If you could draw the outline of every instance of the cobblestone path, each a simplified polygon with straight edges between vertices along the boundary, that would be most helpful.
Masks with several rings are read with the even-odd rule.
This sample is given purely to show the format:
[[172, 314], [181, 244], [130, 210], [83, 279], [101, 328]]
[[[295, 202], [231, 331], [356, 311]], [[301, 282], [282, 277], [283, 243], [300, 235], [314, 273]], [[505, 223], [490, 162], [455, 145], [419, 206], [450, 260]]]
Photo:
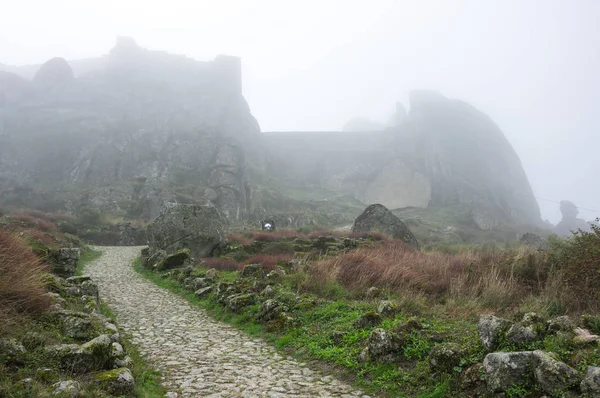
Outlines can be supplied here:
[[183, 397], [368, 397], [345, 383], [310, 369], [305, 364], [283, 357], [263, 341], [243, 333], [226, 324], [211, 319], [204, 311], [192, 306], [182, 298], [148, 281], [133, 270], [131, 263], [139, 255], [140, 247], [96, 247], [105, 254], [86, 268], [87, 273], [98, 283], [101, 297], [116, 314], [120, 327], [132, 337], [133, 342], [152, 365], [163, 374], [165, 387]]

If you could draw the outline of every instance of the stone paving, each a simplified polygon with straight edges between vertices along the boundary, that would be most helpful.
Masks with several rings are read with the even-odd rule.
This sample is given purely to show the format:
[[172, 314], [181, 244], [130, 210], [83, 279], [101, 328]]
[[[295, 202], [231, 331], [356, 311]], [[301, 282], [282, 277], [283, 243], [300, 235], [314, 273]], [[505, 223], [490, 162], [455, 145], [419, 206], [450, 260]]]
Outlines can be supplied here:
[[131, 263], [139, 255], [140, 247], [96, 247], [105, 254], [86, 267], [86, 271], [99, 285], [101, 297], [117, 315], [118, 322], [121, 328], [132, 337], [132, 341], [152, 366], [163, 374], [165, 387], [180, 397], [291, 397], [369, 397], [345, 383], [308, 368], [306, 364], [284, 357], [263, 341], [241, 332], [226, 324], [213, 320], [202, 310], [194, 307], [182, 298], [148, 281], [133, 270]]

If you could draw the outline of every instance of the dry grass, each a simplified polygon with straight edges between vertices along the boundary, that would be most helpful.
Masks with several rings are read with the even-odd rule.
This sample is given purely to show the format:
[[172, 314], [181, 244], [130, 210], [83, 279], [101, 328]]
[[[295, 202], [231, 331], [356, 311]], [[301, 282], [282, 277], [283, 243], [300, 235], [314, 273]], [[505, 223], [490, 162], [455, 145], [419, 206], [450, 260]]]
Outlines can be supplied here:
[[409, 294], [428, 297], [435, 300], [446, 299], [462, 301], [469, 300], [476, 301], [479, 306], [492, 309], [502, 309], [509, 305], [518, 305], [532, 293], [541, 294], [546, 291], [550, 283], [556, 284], [556, 280], [550, 280], [545, 269], [544, 255], [536, 250], [523, 247], [508, 250], [466, 251], [455, 254], [447, 254], [436, 252], [427, 253], [416, 251], [401, 241], [387, 241], [374, 248], [361, 248], [336, 257], [319, 261], [312, 265], [307, 286], [314, 291], [339, 283], [357, 294], [363, 293], [371, 286], [380, 287], [405, 296]]
[[272, 232], [252, 231], [237, 233], [230, 233], [226, 235], [227, 239], [238, 244], [249, 245], [254, 241], [275, 242], [285, 240], [290, 240], [294, 238], [311, 239], [315, 239], [322, 236], [332, 236], [336, 238], [341, 238], [364, 239], [371, 237], [376, 241], [383, 241], [391, 239], [386, 235], [378, 232], [364, 233], [366, 232], [336, 231], [330, 231], [320, 230], [311, 232], [307, 234], [290, 229], [278, 229]]
[[0, 232], [0, 331], [17, 321], [19, 314], [38, 312], [48, 309], [51, 303], [49, 297], [46, 295], [47, 291], [41, 281], [41, 276], [49, 271], [48, 266], [42, 263], [21, 238], [16, 237], [8, 233]]

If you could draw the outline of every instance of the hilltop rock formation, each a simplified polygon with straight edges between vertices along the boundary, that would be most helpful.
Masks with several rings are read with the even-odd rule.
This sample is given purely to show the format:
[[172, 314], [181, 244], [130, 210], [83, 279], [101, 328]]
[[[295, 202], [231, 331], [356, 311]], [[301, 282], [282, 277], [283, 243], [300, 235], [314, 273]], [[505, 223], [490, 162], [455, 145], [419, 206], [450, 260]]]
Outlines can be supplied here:
[[48, 61], [42, 65], [34, 77], [33, 80], [33, 84], [44, 89], [49, 89], [58, 88], [73, 82], [75, 78], [71, 67], [65, 59], [57, 57]]
[[577, 231], [580, 229], [586, 231], [590, 229], [590, 225], [584, 220], [576, 217], [579, 212], [577, 206], [571, 202], [566, 200], [560, 201], [560, 208], [562, 215], [561, 221], [557, 224], [555, 228], [555, 232], [560, 236], [567, 236], [571, 235], [571, 231]]
[[32, 83], [7, 72], [0, 73], [0, 202], [10, 205], [74, 211], [84, 206], [91, 206], [110, 213], [148, 219], [156, 217], [165, 203], [173, 201], [192, 203], [204, 202], [208, 197], [228, 218], [243, 218], [248, 208], [247, 153], [252, 155], [259, 139], [259, 127], [242, 96], [240, 59], [221, 55], [211, 62], [198, 62], [185, 57], [143, 49], [130, 39], [120, 39], [109, 55], [89, 63], [89, 72], [75, 78], [69, 64], [61, 58], [55, 58], [40, 67]]

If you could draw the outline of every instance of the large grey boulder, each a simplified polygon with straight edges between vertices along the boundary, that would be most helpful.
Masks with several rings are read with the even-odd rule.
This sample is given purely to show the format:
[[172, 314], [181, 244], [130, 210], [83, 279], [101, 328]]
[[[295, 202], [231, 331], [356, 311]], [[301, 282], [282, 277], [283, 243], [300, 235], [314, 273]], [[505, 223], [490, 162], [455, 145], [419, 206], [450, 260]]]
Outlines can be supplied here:
[[63, 397], [76, 398], [80, 396], [81, 386], [77, 381], [71, 380], [67, 380], [65, 381], [61, 381], [56, 383], [52, 385], [53, 395]]
[[539, 337], [533, 325], [526, 325], [521, 322], [519, 322], [512, 325], [506, 335], [507, 339], [512, 342], [518, 344], [522, 344], [529, 343], [534, 341]]
[[108, 335], [103, 334], [82, 345], [74, 344], [64, 344], [46, 347], [46, 352], [60, 361], [61, 367], [75, 373], [84, 373], [93, 370], [101, 370], [106, 368], [109, 364], [111, 360], [112, 340]]
[[396, 239], [402, 240], [417, 249], [419, 249], [419, 244], [416, 238], [404, 223], [389, 210], [384, 206], [380, 204], [374, 204], [367, 207], [361, 215], [356, 219], [352, 228], [352, 232], [370, 232], [374, 231], [384, 233]]
[[600, 367], [595, 367], [591, 366], [587, 368], [587, 372], [581, 383], [581, 391], [589, 397], [592, 398], [600, 398]]
[[282, 305], [277, 301], [272, 299], [268, 299], [261, 304], [259, 313], [256, 315], [259, 320], [267, 322], [277, 318], [283, 311]]
[[458, 366], [465, 350], [459, 345], [455, 343], [444, 343], [434, 346], [432, 349], [429, 356], [429, 365], [432, 370], [443, 371], [449, 372], [456, 366]]
[[135, 385], [135, 381], [131, 371], [127, 368], [119, 368], [96, 374], [94, 378], [100, 386], [111, 394], [119, 396], [129, 394], [133, 392]]
[[495, 349], [499, 341], [500, 334], [507, 331], [511, 326], [512, 322], [508, 320], [496, 317], [490, 314], [485, 314], [480, 316], [478, 327], [478, 331], [481, 342], [484, 348], [488, 351]]
[[368, 340], [367, 347], [361, 352], [359, 360], [364, 361], [373, 361], [381, 363], [388, 363], [393, 362], [396, 357], [401, 346], [400, 339], [394, 334], [380, 328], [372, 330]]
[[178, 204], [165, 207], [160, 215], [147, 226], [147, 235], [151, 252], [163, 250], [167, 253], [171, 253], [188, 248], [193, 256], [204, 257], [212, 255], [224, 242], [224, 236], [223, 229], [225, 222], [216, 208], [209, 204], [202, 205], [186, 204]]
[[493, 393], [505, 392], [511, 387], [517, 385], [523, 385], [531, 381], [532, 360], [533, 354], [531, 351], [525, 351], [523, 352], [501, 352], [491, 353], [486, 356], [483, 362], [488, 388]]
[[546, 393], [553, 395], [560, 393], [564, 393], [579, 384], [581, 380], [579, 373], [564, 363], [553, 358], [547, 353], [543, 351], [537, 350], [533, 352], [533, 369], [536, 382]]
[[66, 336], [76, 340], [87, 341], [93, 338], [98, 334], [99, 328], [97, 324], [89, 314], [81, 312], [69, 311], [61, 311], [57, 313], [59, 319], [62, 333]]
[[243, 308], [252, 305], [256, 302], [256, 295], [252, 293], [245, 294], [239, 294], [232, 296], [229, 300], [229, 307], [232, 311], [237, 312]]
[[26, 352], [26, 350], [21, 343], [14, 339], [6, 339], [2, 338], [4, 339], [0, 339], [0, 363], [19, 364], [23, 364], [23, 358]]

